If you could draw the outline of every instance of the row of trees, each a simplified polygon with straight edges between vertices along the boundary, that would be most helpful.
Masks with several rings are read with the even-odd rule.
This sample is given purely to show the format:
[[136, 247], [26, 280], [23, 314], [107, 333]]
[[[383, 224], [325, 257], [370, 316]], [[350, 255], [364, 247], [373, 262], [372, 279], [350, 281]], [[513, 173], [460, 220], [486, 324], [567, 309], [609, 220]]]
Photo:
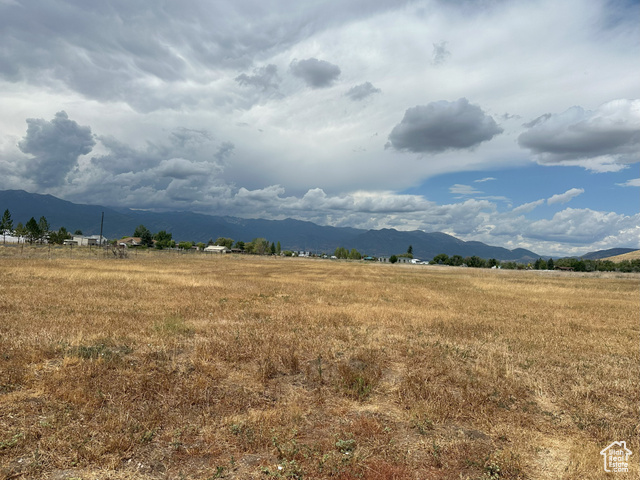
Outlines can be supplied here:
[[631, 260], [627, 260], [619, 262], [614, 262], [610, 260], [588, 260], [572, 258], [563, 258], [554, 261], [552, 257], [547, 260], [540, 258], [534, 262], [526, 265], [521, 263], [513, 262], [501, 262], [495, 259], [486, 260], [477, 256], [467, 257], [463, 257], [459, 255], [449, 256], [445, 254], [439, 254], [434, 257], [431, 263], [444, 265], [457, 266], [464, 266], [479, 268], [486, 268], [499, 267], [505, 269], [520, 269], [553, 270], [557, 267], [560, 268], [568, 268], [578, 272], [612, 271], [627, 272], [640, 272], [640, 259]]
[[354, 248], [350, 250], [350, 251], [343, 247], [339, 247], [335, 250], [333, 255], [339, 259], [347, 259], [358, 260], [362, 259], [362, 254]]
[[[56, 231], [52, 230], [45, 216], [41, 216], [37, 222], [33, 216], [23, 225], [20, 221], [15, 227], [9, 210], [7, 208], [0, 219], [0, 230], [3, 236], [3, 243], [6, 243], [6, 235], [14, 235], [30, 243], [47, 243], [63, 244], [64, 240], [72, 238], [71, 233], [67, 231], [65, 227], [62, 227]], [[81, 230], [76, 230], [75, 235], [82, 235]]]
[[196, 245], [200, 250], [204, 249], [207, 245], [213, 245], [224, 246], [230, 249], [237, 249], [246, 253], [262, 255], [268, 254], [279, 255], [282, 253], [280, 242], [274, 243], [262, 238], [255, 238], [250, 242], [246, 242], [239, 240], [234, 242], [234, 239], [225, 237], [218, 237], [214, 242], [211, 238], [207, 244], [201, 242], [183, 241], [177, 242], [172, 238], [172, 234], [163, 230], [153, 234], [144, 225], [140, 225], [134, 230], [133, 237], [141, 238], [141, 244], [147, 247], [159, 249], [170, 248], [190, 249]]

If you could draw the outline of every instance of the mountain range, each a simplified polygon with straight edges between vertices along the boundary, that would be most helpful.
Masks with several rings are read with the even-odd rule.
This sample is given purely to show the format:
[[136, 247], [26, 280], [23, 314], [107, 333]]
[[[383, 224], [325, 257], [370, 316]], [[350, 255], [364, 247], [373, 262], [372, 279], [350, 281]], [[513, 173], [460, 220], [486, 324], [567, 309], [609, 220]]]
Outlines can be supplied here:
[[104, 215], [103, 235], [107, 238], [119, 238], [132, 234], [138, 225], [143, 225], [154, 233], [163, 230], [172, 233], [174, 240], [203, 242], [220, 237], [226, 237], [247, 242], [255, 238], [262, 237], [274, 242], [280, 242], [283, 250], [308, 251], [315, 253], [332, 253], [337, 247], [354, 248], [364, 254], [376, 256], [387, 256], [406, 252], [410, 244], [415, 257], [428, 260], [441, 253], [449, 255], [473, 256], [525, 263], [534, 261], [541, 256], [529, 250], [521, 249], [510, 250], [474, 241], [466, 242], [445, 233], [416, 231], [400, 231], [393, 229], [368, 230], [345, 227], [320, 226], [311, 222], [292, 219], [277, 220], [249, 219], [226, 216], [217, 216], [186, 212], [157, 212], [72, 203], [52, 196], [31, 193], [21, 190], [0, 191], [0, 210], [9, 209], [15, 227], [18, 222], [25, 224], [32, 216], [37, 220], [42, 216], [46, 217], [52, 229], [56, 230], [63, 226], [71, 232], [79, 229], [86, 235], [100, 233], [100, 225], [103, 211]]

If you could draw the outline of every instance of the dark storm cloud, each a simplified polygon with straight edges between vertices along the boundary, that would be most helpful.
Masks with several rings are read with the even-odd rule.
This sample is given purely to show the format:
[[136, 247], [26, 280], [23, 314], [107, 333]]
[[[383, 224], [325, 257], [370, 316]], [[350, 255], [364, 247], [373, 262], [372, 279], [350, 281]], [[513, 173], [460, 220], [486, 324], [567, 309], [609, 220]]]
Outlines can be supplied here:
[[26, 135], [18, 145], [21, 151], [32, 156], [24, 166], [24, 175], [42, 187], [50, 187], [60, 185], [64, 180], [67, 174], [77, 165], [78, 157], [90, 153], [95, 143], [90, 127], [78, 125], [75, 121], [69, 119], [65, 111], [57, 112], [51, 121], [30, 118], [26, 120], [28, 126]]
[[419, 153], [437, 153], [449, 150], [467, 149], [475, 147], [481, 143], [490, 140], [496, 135], [503, 131], [496, 123], [491, 116], [486, 115], [480, 107], [469, 103], [465, 97], [453, 102], [444, 101], [432, 102], [425, 106], [419, 105], [407, 110], [401, 122], [395, 126], [389, 136], [389, 141], [388, 145], [395, 149]]
[[607, 156], [619, 163], [629, 163], [639, 160], [638, 151], [640, 151], [640, 100], [614, 100], [603, 105], [593, 111], [586, 111], [580, 107], [573, 107], [560, 114], [545, 114], [526, 124], [529, 129], [518, 137], [519, 145], [532, 151], [542, 163], [552, 163], [565, 161], [590, 159]]
[[339, 67], [326, 61], [313, 58], [302, 60], [293, 60], [290, 66], [292, 74], [304, 80], [307, 85], [313, 88], [322, 88], [331, 86], [334, 81], [340, 75], [341, 71]]
[[[255, 0], [236, 2], [212, 2], [205, 0], [194, 0], [185, 5], [179, 2], [132, 2], [124, 1], [100, 2], [43, 0], [39, 2], [0, 2], [0, 66], [0, 78], [9, 81], [68, 88], [93, 99], [126, 102], [138, 111], [152, 111], [161, 108], [178, 108], [201, 100], [200, 92], [192, 92], [195, 86], [206, 87], [223, 74], [248, 68], [261, 58], [267, 58], [285, 50], [320, 31], [397, 7], [400, 2], [388, 0], [321, 1], [301, 9], [292, 9], [287, 1], [264, 2]], [[247, 74], [249, 83], [258, 80]]]
[[376, 93], [382, 92], [381, 90], [375, 87], [369, 82], [365, 82], [365, 83], [355, 86], [348, 90], [345, 95], [354, 101], [359, 101], [364, 99]]
[[190, 176], [193, 171], [202, 172], [201, 166], [193, 166], [199, 163], [205, 164], [208, 172], [216, 172], [222, 170], [234, 150], [234, 144], [230, 142], [216, 143], [210, 132], [204, 130], [177, 128], [167, 137], [168, 142], [153, 142], [147, 141], [145, 148], [134, 148], [110, 136], [102, 136], [98, 137], [103, 146], [109, 150], [108, 154], [91, 158], [92, 164], [98, 166], [105, 171], [115, 175], [151, 171], [161, 164], [163, 176], [175, 176], [175, 178], [182, 178]]
[[451, 56], [451, 52], [446, 49], [447, 42], [443, 41], [437, 44], [433, 43], [432, 63], [435, 65], [440, 65], [446, 62], [447, 59]]
[[269, 65], [255, 69], [254, 68], [253, 75], [241, 74], [234, 79], [241, 85], [246, 86], [252, 86], [265, 91], [271, 88], [277, 89], [278, 87], [279, 78], [277, 72], [277, 66], [270, 63]]

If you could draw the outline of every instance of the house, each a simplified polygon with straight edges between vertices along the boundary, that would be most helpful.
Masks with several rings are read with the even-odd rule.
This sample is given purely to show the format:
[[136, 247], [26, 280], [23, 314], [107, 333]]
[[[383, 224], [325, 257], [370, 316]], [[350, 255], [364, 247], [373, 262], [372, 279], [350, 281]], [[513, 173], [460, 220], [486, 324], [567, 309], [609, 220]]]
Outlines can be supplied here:
[[231, 251], [226, 246], [210, 245], [204, 249], [204, 252], [209, 253], [219, 253], [221, 254], [228, 253]]
[[120, 239], [117, 241], [118, 245], [128, 247], [137, 247], [142, 245], [141, 238], [139, 237], [127, 237]]
[[[74, 235], [72, 239], [63, 241], [65, 245], [93, 246], [96, 246], [100, 244], [100, 235], [82, 236], [84, 235]], [[107, 243], [107, 239], [104, 237], [102, 237], [102, 243], [105, 244]]]

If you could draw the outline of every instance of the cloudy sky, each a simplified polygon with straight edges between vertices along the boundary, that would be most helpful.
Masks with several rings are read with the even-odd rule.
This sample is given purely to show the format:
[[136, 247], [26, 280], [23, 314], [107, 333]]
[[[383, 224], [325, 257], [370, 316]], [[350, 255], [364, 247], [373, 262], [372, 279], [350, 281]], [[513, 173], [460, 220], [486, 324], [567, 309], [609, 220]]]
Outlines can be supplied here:
[[508, 248], [525, 247], [544, 255], [577, 254], [616, 246], [640, 247], [640, 6], [638, 0], [424, 0], [314, 0], [172, 1], [0, 0], [0, 188], [51, 194], [72, 202], [277, 219], [292, 217], [325, 225], [439, 231]]

